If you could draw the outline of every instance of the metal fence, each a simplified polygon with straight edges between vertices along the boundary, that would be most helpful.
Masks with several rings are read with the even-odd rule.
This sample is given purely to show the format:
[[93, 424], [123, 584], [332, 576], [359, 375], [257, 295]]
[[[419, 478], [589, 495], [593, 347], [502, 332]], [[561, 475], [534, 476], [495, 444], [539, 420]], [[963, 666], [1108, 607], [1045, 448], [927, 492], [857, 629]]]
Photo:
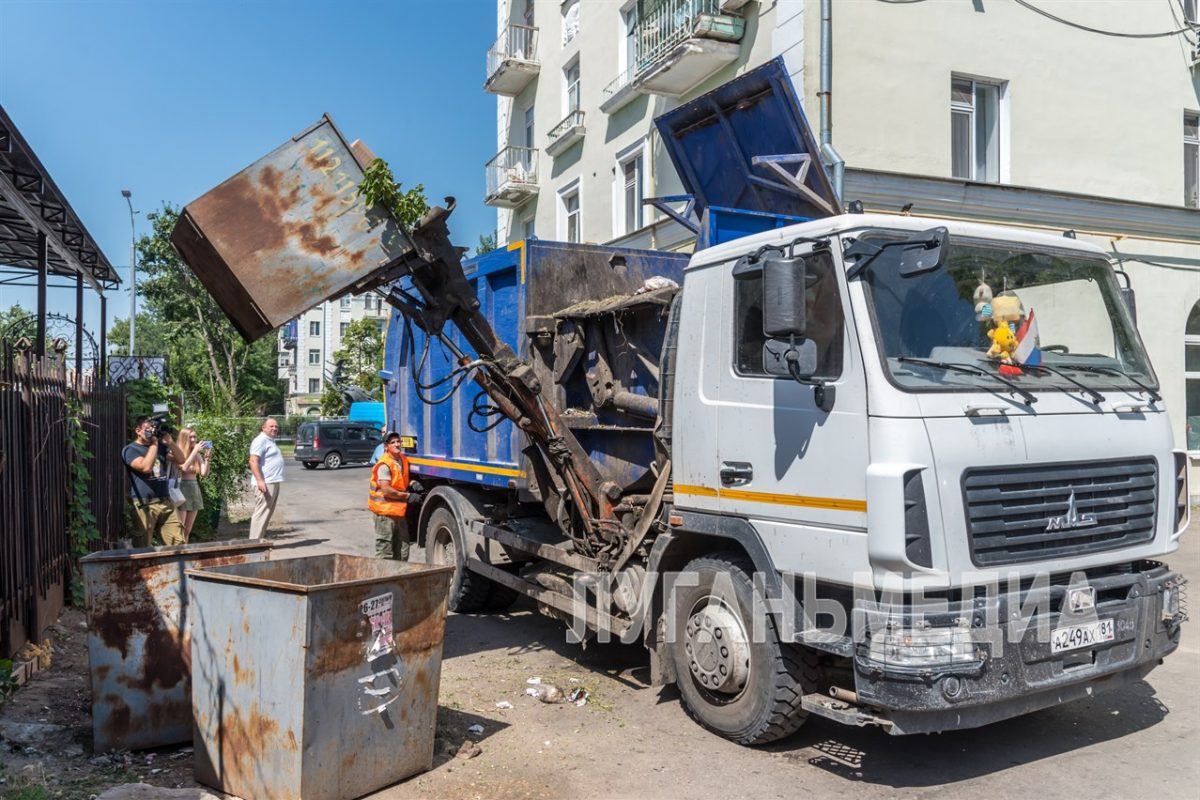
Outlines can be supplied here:
[[68, 504], [71, 493], [69, 399], [77, 396], [81, 405], [81, 417], [91, 458], [87, 460], [88, 492], [100, 537], [92, 549], [114, 546], [122, 526], [126, 477], [119, 467], [126, 426], [124, 398], [119, 388], [96, 384], [91, 378], [79, 378], [67, 370], [65, 361], [54, 357], [38, 358], [28, 352], [16, 353], [7, 344], [0, 346], [0, 657], [9, 656], [55, 620], [64, 603], [73, 554], [69, 534]]

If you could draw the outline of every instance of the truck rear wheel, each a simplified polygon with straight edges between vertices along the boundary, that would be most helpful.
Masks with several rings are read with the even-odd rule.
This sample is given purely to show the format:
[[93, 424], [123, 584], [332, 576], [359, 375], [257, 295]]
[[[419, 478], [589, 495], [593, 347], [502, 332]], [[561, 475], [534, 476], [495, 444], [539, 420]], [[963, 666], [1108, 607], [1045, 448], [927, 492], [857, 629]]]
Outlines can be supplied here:
[[459, 544], [462, 540], [457, 518], [450, 509], [443, 507], [432, 512], [427, 523], [426, 548], [426, 561], [430, 564], [456, 567], [449, 594], [449, 609], [459, 613], [477, 612], [489, 607], [492, 590], [492, 582], [468, 569], [465, 563], [465, 556], [459, 552]]
[[684, 569], [698, 578], [697, 585], [676, 587], [674, 598], [673, 634], [667, 644], [674, 662], [684, 710], [702, 726], [728, 739], [744, 745], [757, 745], [784, 738], [798, 729], [809, 715], [801, 708], [802, 695], [815, 690], [818, 679], [815, 656], [809, 650], [781, 642], [774, 620], [767, 614], [761, 623], [759, 640], [755, 641], [752, 609], [765, 609], [764, 598], [757, 596], [752, 579], [753, 565], [739, 554], [726, 553], [694, 559]]

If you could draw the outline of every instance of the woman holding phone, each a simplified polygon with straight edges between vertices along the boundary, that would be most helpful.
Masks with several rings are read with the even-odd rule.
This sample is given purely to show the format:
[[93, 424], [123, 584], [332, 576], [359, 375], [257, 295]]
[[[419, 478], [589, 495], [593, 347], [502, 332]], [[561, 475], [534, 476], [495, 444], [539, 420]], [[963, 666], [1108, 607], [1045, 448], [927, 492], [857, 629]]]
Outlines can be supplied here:
[[180, 488], [186, 501], [178, 507], [178, 514], [183, 528], [185, 544], [189, 539], [191, 531], [199, 512], [205, 508], [198, 480], [208, 475], [212, 446], [212, 441], [199, 441], [196, 432], [190, 426], [180, 429], [179, 444], [185, 458], [179, 467], [181, 475]]

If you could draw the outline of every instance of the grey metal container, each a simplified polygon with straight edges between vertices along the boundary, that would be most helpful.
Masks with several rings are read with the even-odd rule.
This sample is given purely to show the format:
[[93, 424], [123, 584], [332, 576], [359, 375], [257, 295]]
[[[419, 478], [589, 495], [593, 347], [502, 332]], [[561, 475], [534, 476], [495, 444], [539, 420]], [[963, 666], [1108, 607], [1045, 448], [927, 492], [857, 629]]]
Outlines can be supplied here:
[[322, 301], [373, 286], [372, 276], [380, 269], [414, 249], [410, 239], [390, 215], [380, 207], [368, 207], [356, 191], [371, 156], [365, 147], [349, 145], [327, 114], [320, 121], [186, 206], [171, 235], [172, 244], [247, 341], [259, 338]]
[[88, 624], [89, 671], [92, 694], [93, 739], [95, 752], [139, 749], [190, 741], [193, 729], [189, 672], [188, 599], [186, 570], [191, 567], [216, 566], [261, 561], [270, 557], [271, 543], [240, 540], [198, 543], [189, 545], [103, 551], [84, 556], [80, 562], [85, 583]]
[[189, 571], [192, 607], [195, 780], [243, 798], [338, 800], [358, 797], [430, 768], [432, 763], [447, 595], [453, 568], [340, 555], [322, 556]]

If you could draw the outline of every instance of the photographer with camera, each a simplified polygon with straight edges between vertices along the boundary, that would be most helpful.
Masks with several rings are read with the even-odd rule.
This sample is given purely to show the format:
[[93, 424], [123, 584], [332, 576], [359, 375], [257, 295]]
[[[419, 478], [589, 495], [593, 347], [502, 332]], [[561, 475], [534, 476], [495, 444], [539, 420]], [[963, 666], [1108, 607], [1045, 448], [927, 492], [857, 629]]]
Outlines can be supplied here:
[[173, 439], [174, 432], [164, 417], [141, 417], [136, 421], [134, 432], [135, 440], [122, 449], [122, 458], [129, 474], [133, 525], [133, 546], [138, 547], [152, 546], [156, 533], [165, 545], [176, 545], [185, 543], [184, 532], [169, 491], [170, 464], [181, 464], [185, 458]]

